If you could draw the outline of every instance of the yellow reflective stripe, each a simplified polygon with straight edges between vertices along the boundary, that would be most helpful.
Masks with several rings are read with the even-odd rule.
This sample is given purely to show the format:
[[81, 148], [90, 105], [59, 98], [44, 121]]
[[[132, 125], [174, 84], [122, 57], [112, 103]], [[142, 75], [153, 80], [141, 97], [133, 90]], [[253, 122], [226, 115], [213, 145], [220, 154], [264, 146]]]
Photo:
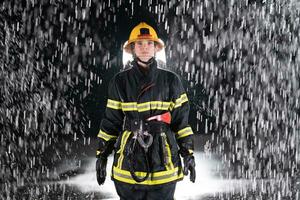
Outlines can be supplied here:
[[185, 137], [189, 135], [192, 135], [193, 133], [192, 129], [190, 128], [192, 127], [187, 127], [178, 131], [176, 136], [177, 138], [177, 139]]
[[153, 101], [149, 103], [151, 104], [151, 108], [152, 109], [167, 110], [168, 110], [169, 106], [170, 106], [171, 102], [154, 101]]
[[109, 99], [108, 98], [107, 104], [107, 108], [115, 109], [117, 110], [122, 109], [122, 111], [135, 111], [142, 112], [150, 110], [155, 110], [153, 109], [160, 110], [171, 110], [175, 108], [179, 107], [184, 103], [188, 101], [187, 95], [184, 92], [179, 98], [175, 100], [175, 102], [154, 101], [151, 101], [137, 104], [139, 103], [135, 102], [122, 102]]
[[107, 104], [107, 108], [118, 109], [116, 110], [121, 109], [122, 109], [122, 105], [121, 107], [122, 102], [109, 99], [108, 98]]
[[137, 111], [138, 110], [137, 107], [137, 103], [135, 102], [125, 102], [127, 103], [122, 103], [122, 110], [125, 111]]
[[147, 103], [141, 103], [137, 105], [137, 109], [139, 113], [140, 112], [146, 111], [151, 109], [151, 105], [150, 102], [145, 102]]
[[183, 103], [188, 102], [188, 98], [185, 92], [184, 94], [182, 94], [179, 98], [174, 101], [176, 102], [171, 102], [170, 109], [171, 110], [175, 109], [173, 108], [177, 108], [181, 106], [182, 106]]
[[190, 149], [188, 150], [189, 154], [193, 154], [194, 151]]
[[111, 135], [101, 130], [100, 130], [97, 136], [98, 137], [104, 139], [106, 141], [113, 140], [111, 139], [115, 139], [118, 137], [114, 135]]
[[169, 109], [171, 112], [174, 108], [175, 106], [175, 103], [173, 102], [171, 102]]
[[119, 156], [117, 167], [120, 168], [121, 168], [123, 162], [124, 156], [124, 152], [125, 146], [129, 137], [131, 133], [132, 132], [126, 131], [124, 131], [121, 141], [120, 149], [119, 149], [117, 153], [120, 153], [120, 158]]
[[125, 111], [135, 111], [142, 112], [150, 110], [155, 110], [153, 109], [160, 110], [168, 110], [171, 104], [171, 102], [155, 101], [151, 101], [149, 102], [139, 103], [139, 104], [136, 102], [125, 102], [121, 103], [122, 110]]
[[[148, 178], [144, 181], [139, 183], [134, 180], [131, 176], [130, 172], [125, 170], [120, 169], [114, 166], [113, 168], [112, 177], [117, 180], [127, 183], [133, 184], [152, 185], [154, 185], [166, 183], [177, 180], [183, 178], [183, 174], [181, 170], [177, 167], [173, 169], [165, 171], [159, 172], [150, 173]], [[136, 176], [140, 178], [142, 178], [146, 176], [146, 172], [135, 172]]]
[[169, 144], [168, 143], [166, 139], [165, 142], [165, 143], [167, 151], [168, 157], [167, 155], [168, 160], [166, 165], [166, 169], [169, 170], [174, 169], [174, 166], [172, 162], [172, 156]]
[[96, 153], [96, 155], [100, 155], [101, 153], [101, 151], [97, 150]]
[[137, 105], [138, 111], [139, 112], [141, 112], [149, 110], [155, 110], [153, 109], [160, 110], [168, 110], [169, 106], [170, 106], [171, 102], [155, 101], [151, 101], [149, 102], [141, 103]]
[[180, 107], [183, 103], [187, 102], [188, 100], [186, 93], [185, 93], [183, 94], [179, 97], [179, 98], [175, 100], [175, 103], [174, 108]]

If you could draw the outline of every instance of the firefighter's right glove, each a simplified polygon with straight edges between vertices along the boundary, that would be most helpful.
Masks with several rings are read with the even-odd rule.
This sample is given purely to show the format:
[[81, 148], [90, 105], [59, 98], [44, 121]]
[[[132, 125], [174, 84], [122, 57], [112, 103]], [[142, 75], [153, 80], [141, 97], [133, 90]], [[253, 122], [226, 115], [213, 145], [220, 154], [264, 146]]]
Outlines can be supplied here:
[[99, 185], [101, 185], [105, 182], [106, 174], [107, 158], [102, 157], [98, 157], [100, 158], [97, 158], [96, 165], [96, 169], [97, 181]]
[[188, 155], [184, 157], [184, 168], [183, 172], [186, 177], [190, 171], [190, 181], [194, 183], [196, 178], [195, 164], [195, 160], [193, 155]]

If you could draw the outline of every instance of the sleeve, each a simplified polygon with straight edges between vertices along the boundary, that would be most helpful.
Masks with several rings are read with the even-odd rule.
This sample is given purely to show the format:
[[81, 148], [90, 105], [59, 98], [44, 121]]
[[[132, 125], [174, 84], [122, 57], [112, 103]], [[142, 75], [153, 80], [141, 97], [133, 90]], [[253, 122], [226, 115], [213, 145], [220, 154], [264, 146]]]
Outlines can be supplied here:
[[171, 94], [172, 98], [171, 113], [172, 119], [171, 123], [171, 127], [172, 131], [176, 134], [176, 138], [180, 149], [180, 154], [184, 157], [188, 155], [193, 154], [194, 147], [194, 143], [193, 132], [190, 126], [188, 121], [190, 108], [187, 95], [178, 76], [175, 76], [175, 80], [174, 78], [172, 85], [171, 83]]
[[116, 75], [110, 82], [109, 84], [108, 91], [108, 96], [107, 103], [104, 115], [101, 122], [99, 132], [97, 136], [98, 140], [98, 146], [96, 154], [96, 157], [106, 157], [110, 154], [112, 153], [114, 144], [119, 134], [122, 130], [122, 129], [124, 114], [122, 110], [122, 103], [120, 97], [116, 79]]

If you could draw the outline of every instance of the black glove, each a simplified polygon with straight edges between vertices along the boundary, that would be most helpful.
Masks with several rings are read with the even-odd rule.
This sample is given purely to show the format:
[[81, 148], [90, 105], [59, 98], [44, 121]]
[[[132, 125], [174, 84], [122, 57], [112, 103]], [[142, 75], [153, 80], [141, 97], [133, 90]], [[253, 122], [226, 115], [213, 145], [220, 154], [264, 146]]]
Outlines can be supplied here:
[[96, 162], [96, 167], [97, 181], [99, 185], [102, 185], [105, 181], [106, 176], [106, 172], [107, 158], [101, 157], [99, 157]]
[[186, 177], [188, 175], [188, 171], [190, 171], [190, 181], [194, 183], [196, 178], [195, 164], [195, 160], [193, 155], [188, 155], [184, 157], [184, 168], [183, 172]]

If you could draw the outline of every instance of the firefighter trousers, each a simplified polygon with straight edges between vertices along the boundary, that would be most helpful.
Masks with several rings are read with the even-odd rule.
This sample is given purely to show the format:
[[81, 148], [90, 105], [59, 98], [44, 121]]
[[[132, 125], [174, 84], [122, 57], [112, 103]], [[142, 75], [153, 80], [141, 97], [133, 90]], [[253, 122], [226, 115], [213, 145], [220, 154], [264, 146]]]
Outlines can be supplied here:
[[176, 186], [176, 182], [174, 183], [165, 184], [154, 188], [139, 188], [134, 185], [127, 184], [114, 181], [114, 182], [118, 196], [119, 194], [120, 200], [174, 200], [174, 194]]

